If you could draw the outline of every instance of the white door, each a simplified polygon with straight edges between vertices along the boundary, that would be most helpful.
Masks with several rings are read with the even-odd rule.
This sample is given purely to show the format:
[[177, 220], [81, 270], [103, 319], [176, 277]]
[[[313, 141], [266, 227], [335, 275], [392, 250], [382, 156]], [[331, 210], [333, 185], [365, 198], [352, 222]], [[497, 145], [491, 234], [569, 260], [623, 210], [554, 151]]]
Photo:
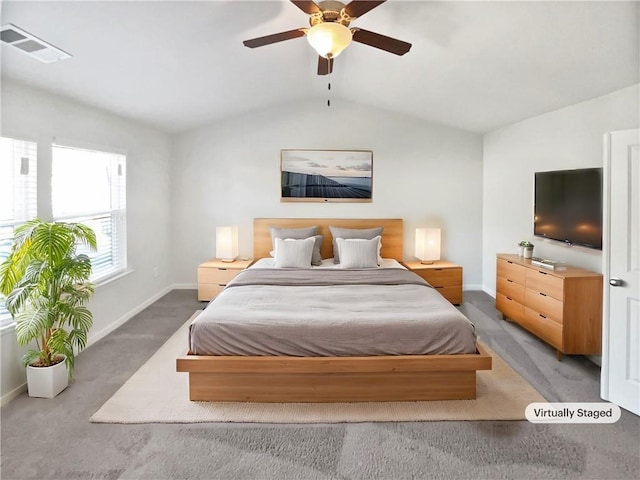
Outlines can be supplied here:
[[605, 183], [605, 232], [604, 237], [605, 247], [604, 256], [605, 304], [603, 338], [602, 377], [602, 397], [640, 416], [640, 130], [625, 130], [605, 135], [604, 179]]

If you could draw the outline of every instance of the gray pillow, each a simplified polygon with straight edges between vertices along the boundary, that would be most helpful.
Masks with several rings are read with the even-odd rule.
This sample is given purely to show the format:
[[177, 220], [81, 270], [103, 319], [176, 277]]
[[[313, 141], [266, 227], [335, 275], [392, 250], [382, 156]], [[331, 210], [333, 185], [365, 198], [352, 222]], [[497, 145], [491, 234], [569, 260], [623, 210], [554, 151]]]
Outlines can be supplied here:
[[381, 236], [383, 231], [383, 227], [379, 227], [367, 229], [354, 229], [330, 226], [329, 228], [333, 238], [332, 242], [334, 259], [334, 263], [340, 263], [338, 247], [336, 242], [336, 238], [351, 239], [364, 239], [371, 240], [377, 236]]
[[323, 239], [323, 235], [315, 235], [315, 240], [314, 247], [312, 252], [312, 256], [311, 263], [314, 266], [318, 266], [322, 264], [321, 246]]
[[270, 230], [272, 241], [272, 249], [275, 250], [275, 238], [305, 239], [314, 236], [315, 238], [315, 242], [312, 255], [311, 265], [317, 266], [322, 264], [322, 258], [320, 250], [322, 244], [323, 236], [321, 235], [317, 235], [317, 226], [306, 227], [302, 228], [284, 228], [271, 226]]

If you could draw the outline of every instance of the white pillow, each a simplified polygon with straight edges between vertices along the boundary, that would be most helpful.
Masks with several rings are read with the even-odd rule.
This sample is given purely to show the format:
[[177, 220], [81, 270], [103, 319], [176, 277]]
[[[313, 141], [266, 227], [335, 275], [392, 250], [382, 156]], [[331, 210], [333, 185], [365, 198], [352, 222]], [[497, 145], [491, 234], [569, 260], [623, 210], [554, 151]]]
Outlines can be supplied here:
[[[323, 240], [323, 235], [316, 235], [311, 238], [315, 238], [314, 247], [312, 253], [311, 266], [318, 266], [322, 265], [321, 247]], [[274, 257], [276, 256], [275, 242], [274, 244], [274, 249], [269, 252], [269, 256]], [[285, 240], [289, 240], [292, 238], [285, 238]]]
[[282, 228], [271, 226], [270, 229], [273, 250], [269, 252], [271, 256], [275, 257], [275, 238], [290, 239], [304, 239], [310, 237], [315, 236], [316, 240], [312, 256], [311, 264], [315, 266], [322, 264], [321, 246], [323, 241], [323, 235], [317, 235], [317, 226], [301, 228]]
[[[371, 239], [367, 239], [357, 238], [359, 239], [352, 238], [342, 239], [345, 240], [376, 240], [377, 238], [377, 264], [378, 266], [382, 265], [383, 260], [381, 256], [381, 236], [376, 236]], [[338, 257], [340, 253], [339, 247], [336, 240], [336, 247], [338, 250]], [[334, 259], [334, 264], [335, 262], [335, 257]]]
[[378, 259], [379, 248], [381, 237], [377, 236], [372, 239], [347, 239], [337, 238], [336, 241], [338, 248], [340, 260], [339, 268], [374, 268], [379, 266]]
[[275, 238], [275, 268], [307, 268], [311, 267], [311, 261], [315, 239], [313, 236], [305, 239], [287, 239]]

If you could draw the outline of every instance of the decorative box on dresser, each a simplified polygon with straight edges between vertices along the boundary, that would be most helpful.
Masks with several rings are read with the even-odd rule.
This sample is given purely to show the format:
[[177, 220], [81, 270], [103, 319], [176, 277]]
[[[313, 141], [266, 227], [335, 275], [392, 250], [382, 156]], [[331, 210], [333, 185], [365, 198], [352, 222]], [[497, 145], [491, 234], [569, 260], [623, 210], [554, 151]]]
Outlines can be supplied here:
[[203, 301], [208, 301], [214, 298], [217, 294], [221, 292], [228, 283], [243, 270], [247, 268], [252, 262], [251, 260], [238, 260], [231, 262], [224, 262], [219, 259], [211, 259], [199, 265], [197, 274], [198, 280], [198, 300]]
[[558, 360], [565, 354], [599, 355], [601, 351], [602, 300], [603, 282], [601, 274], [570, 266], [554, 270], [533, 265], [530, 260], [517, 255], [497, 254], [496, 307], [502, 314], [504, 319], [509, 319], [517, 323], [555, 348]]
[[439, 260], [429, 264], [424, 264], [419, 261], [402, 262], [407, 268], [420, 276], [452, 303], [458, 305], [462, 303], [463, 296], [462, 291], [462, 283], [463, 271], [462, 267], [446, 260]]

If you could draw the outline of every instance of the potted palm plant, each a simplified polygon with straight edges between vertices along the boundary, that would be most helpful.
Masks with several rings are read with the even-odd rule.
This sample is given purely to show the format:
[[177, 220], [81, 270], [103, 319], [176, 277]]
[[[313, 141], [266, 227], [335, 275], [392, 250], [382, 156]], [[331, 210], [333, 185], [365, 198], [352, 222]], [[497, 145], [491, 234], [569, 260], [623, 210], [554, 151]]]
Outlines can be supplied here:
[[14, 318], [17, 341], [22, 346], [32, 345], [22, 359], [27, 371], [29, 396], [52, 398], [67, 387], [69, 379], [73, 379], [75, 353], [81, 351], [86, 345], [88, 332], [93, 322], [93, 315], [85, 306], [94, 291], [94, 285], [88, 281], [92, 269], [89, 257], [76, 251], [80, 244], [96, 250], [96, 237], [92, 229], [82, 224], [58, 222], [45, 222], [35, 218], [17, 228], [10, 254], [0, 266], [0, 293], [5, 297], [6, 308]]

